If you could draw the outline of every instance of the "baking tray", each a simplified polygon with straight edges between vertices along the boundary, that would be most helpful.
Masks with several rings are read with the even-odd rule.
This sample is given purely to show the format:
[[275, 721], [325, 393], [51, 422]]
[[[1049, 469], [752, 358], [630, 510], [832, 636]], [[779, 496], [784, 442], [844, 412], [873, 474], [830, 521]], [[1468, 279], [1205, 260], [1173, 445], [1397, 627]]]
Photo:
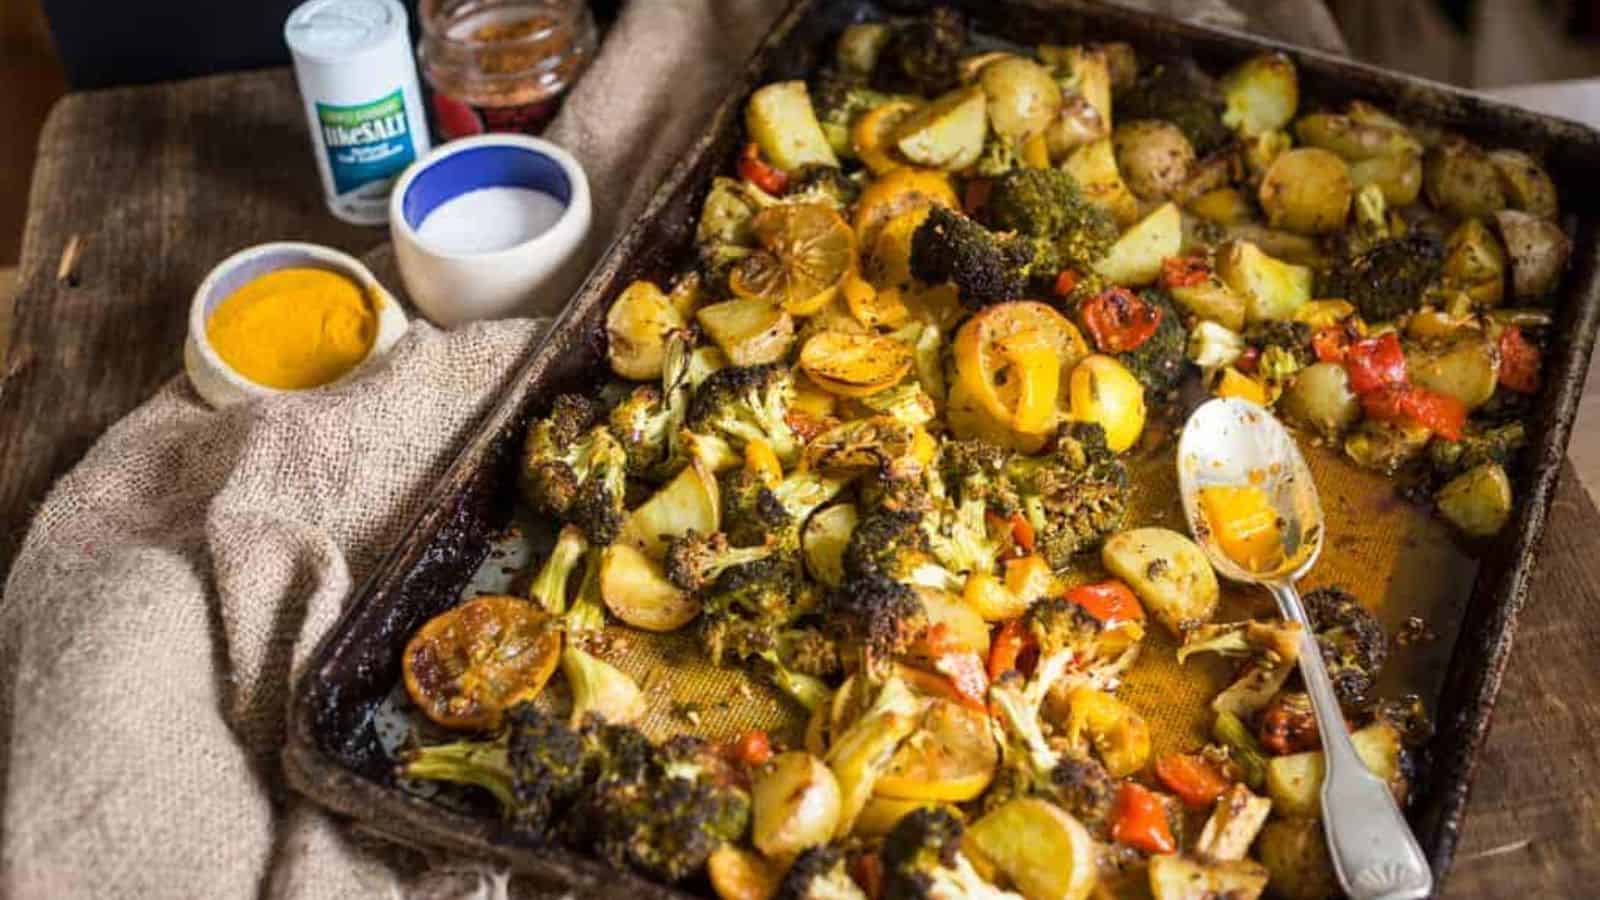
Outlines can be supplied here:
[[[430, 797], [396, 783], [392, 775], [394, 737], [385, 727], [393, 711], [402, 648], [412, 631], [495, 572], [510, 572], [516, 560], [499, 559], [506, 535], [519, 533], [514, 498], [515, 462], [525, 424], [561, 391], [589, 389], [605, 366], [601, 322], [610, 300], [635, 278], [666, 279], [686, 260], [701, 202], [712, 177], [725, 171], [743, 140], [739, 113], [749, 92], [768, 81], [809, 76], [843, 26], [884, 12], [869, 0], [798, 0], [777, 22], [699, 138], [667, 175], [637, 221], [616, 241], [478, 427], [431, 495], [413, 527], [355, 594], [340, 620], [318, 648], [293, 694], [285, 763], [291, 783], [315, 801], [397, 840], [497, 858], [539, 882], [585, 896], [678, 897], [685, 895], [556, 847], [533, 848], [511, 844], [489, 811]], [[1451, 592], [1443, 599], [1433, 703], [1437, 729], [1410, 808], [1410, 818], [1441, 886], [1456, 848], [1473, 775], [1512, 645], [1600, 321], [1600, 216], [1584, 176], [1600, 169], [1600, 134], [1574, 123], [1527, 112], [1468, 92], [1243, 33], [1188, 24], [1099, 3], [1034, 0], [957, 0], [978, 31], [1022, 45], [1125, 39], [1146, 59], [1189, 56], [1213, 73], [1263, 49], [1287, 52], [1299, 66], [1304, 108], [1366, 98], [1406, 118], [1461, 132], [1488, 146], [1521, 148], [1542, 158], [1558, 186], [1575, 252], [1556, 307], [1542, 390], [1527, 421], [1530, 443], [1512, 474], [1518, 502], [1503, 536], [1473, 560], [1447, 553], [1418, 565], [1418, 536], [1403, 530], [1372, 530], [1359, 541], [1332, 541], [1324, 559], [1346, 557], [1351, 575], [1365, 568], [1389, 596], [1410, 590], [1405, 573], [1428, 568], [1445, 574], [1430, 590]], [[1349, 517], [1352, 529], [1390, 513], [1396, 504], [1385, 501]], [[1357, 478], [1339, 489], [1391, 492], [1385, 485]], [[1411, 554], [1412, 566], [1372, 565], [1367, 555], [1391, 562]], [[1432, 528], [1423, 516], [1409, 520], [1412, 530]]]

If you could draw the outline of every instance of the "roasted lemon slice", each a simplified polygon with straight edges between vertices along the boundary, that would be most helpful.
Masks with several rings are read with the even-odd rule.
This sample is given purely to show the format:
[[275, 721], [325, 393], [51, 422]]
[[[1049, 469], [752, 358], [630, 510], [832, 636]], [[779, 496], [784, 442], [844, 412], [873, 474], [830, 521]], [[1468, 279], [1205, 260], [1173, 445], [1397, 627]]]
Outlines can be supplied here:
[[742, 260], [731, 273], [729, 287], [739, 297], [767, 299], [793, 315], [806, 316], [818, 312], [833, 299], [843, 281], [855, 266], [855, 239], [849, 226], [830, 208], [817, 204], [786, 204], [762, 210], [751, 222], [752, 233], [763, 249]]
[[1058, 419], [1069, 373], [1090, 352], [1078, 329], [1051, 306], [1031, 300], [992, 305], [968, 320], [957, 333], [953, 346], [957, 380], [951, 391], [949, 416], [952, 429], [959, 437], [981, 437], [1028, 452], [1038, 450]]
[[403, 653], [403, 678], [409, 696], [428, 718], [445, 728], [490, 731], [498, 728], [506, 708], [537, 696], [553, 672], [561, 654], [561, 635], [546, 612], [526, 600], [512, 596], [481, 596], [430, 619], [413, 637]]
[[936, 700], [930, 706], [918, 730], [898, 748], [885, 772], [874, 786], [875, 793], [881, 796], [905, 800], [935, 800], [962, 802], [978, 797], [992, 780], [998, 760], [998, 751], [986, 714], [948, 700]]
[[805, 373], [819, 386], [832, 393], [848, 397], [865, 397], [898, 383], [909, 372], [913, 362], [911, 349], [902, 342], [885, 336], [827, 331], [812, 336], [801, 348], [800, 364]]
[[895, 170], [872, 182], [862, 193], [855, 207], [853, 223], [859, 246], [865, 248], [874, 247], [880, 228], [897, 216], [934, 205], [955, 209], [959, 207], [958, 199], [947, 175], [937, 171], [906, 168]]
[[918, 109], [921, 104], [908, 100], [899, 99], [886, 102], [860, 116], [851, 131], [852, 147], [859, 159], [875, 175], [880, 176], [899, 168], [905, 168], [907, 164], [895, 155], [892, 136], [906, 116]]

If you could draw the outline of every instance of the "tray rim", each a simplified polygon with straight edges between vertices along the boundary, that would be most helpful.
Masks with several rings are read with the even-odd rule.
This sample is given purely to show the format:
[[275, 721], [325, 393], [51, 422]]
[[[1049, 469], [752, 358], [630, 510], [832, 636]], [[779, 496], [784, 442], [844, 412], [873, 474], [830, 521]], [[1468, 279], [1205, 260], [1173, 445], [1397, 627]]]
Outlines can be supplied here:
[[[494, 827], [483, 818], [457, 813], [371, 780], [344, 767], [320, 748], [311, 730], [316, 675], [352, 636], [346, 632], [359, 611], [402, 577], [426, 544], [413, 537], [437, 534], [458, 510], [458, 495], [449, 489], [473, 473], [502, 429], [519, 414], [556, 338], [586, 312], [586, 302], [615, 276], [620, 258], [643, 243], [649, 222], [689, 180], [701, 156], [772, 62], [769, 55], [805, 17], [821, 12], [830, 0], [792, 0], [746, 62], [735, 90], [719, 103], [697, 138], [665, 172], [644, 208], [606, 250], [566, 307], [531, 345], [500, 399], [481, 417], [406, 533], [353, 593], [333, 627], [320, 639], [293, 686], [284, 764], [291, 787], [306, 797], [404, 844], [418, 838], [471, 855], [491, 855], [523, 872], [556, 877], [566, 891], [667, 898], [691, 896], [557, 846], [535, 850], [493, 842]], [[1536, 419], [1548, 424], [1540, 444], [1527, 448], [1525, 496], [1513, 510], [1514, 540], [1497, 545], [1485, 560], [1510, 560], [1497, 578], [1476, 577], [1440, 693], [1455, 693], [1460, 710], [1437, 728], [1455, 739], [1430, 764], [1448, 776], [1432, 787], [1443, 792], [1425, 820], [1411, 822], [1428, 850], [1439, 896], [1454, 855], [1476, 771], [1531, 580], [1600, 326], [1600, 213], [1579, 221], [1561, 309], [1571, 308], [1570, 337], [1546, 363], [1555, 383], [1542, 393]], [[1051, 14], [1076, 15], [1138, 29], [1157, 19], [1173, 40], [1219, 39], [1264, 50], [1277, 50], [1325, 68], [1333, 79], [1365, 81], [1355, 89], [1379, 84], [1468, 107], [1478, 104], [1504, 123], [1528, 125], [1553, 138], [1565, 137], [1586, 144], [1600, 156], [1600, 130], [1572, 120], [1528, 110], [1490, 95], [1399, 72], [1322, 50], [1226, 27], [1198, 24], [1096, 0], [1009, 0], [1013, 5]], [[1470, 626], [1487, 631], [1486, 657], [1468, 661], [1462, 645]], [[1452, 118], [1442, 110], [1433, 119]]]

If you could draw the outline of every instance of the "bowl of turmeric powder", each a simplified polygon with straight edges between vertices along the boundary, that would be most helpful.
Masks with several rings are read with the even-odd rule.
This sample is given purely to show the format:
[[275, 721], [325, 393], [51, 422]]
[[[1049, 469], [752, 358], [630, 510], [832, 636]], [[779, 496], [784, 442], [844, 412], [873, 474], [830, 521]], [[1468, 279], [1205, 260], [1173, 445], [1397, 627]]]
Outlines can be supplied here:
[[184, 366], [198, 394], [215, 408], [262, 397], [341, 383], [393, 346], [409, 325], [399, 304], [362, 263], [345, 253], [310, 243], [276, 242], [246, 248], [219, 263], [197, 289], [192, 302]]

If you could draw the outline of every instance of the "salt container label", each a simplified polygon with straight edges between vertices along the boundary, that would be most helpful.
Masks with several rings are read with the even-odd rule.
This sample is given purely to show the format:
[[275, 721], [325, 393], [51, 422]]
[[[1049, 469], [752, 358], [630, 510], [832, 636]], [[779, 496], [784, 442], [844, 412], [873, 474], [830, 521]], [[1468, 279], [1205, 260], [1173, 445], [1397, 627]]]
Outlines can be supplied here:
[[345, 106], [316, 103], [316, 110], [337, 194], [344, 195], [372, 182], [390, 179], [398, 175], [416, 156], [402, 90], [397, 90], [383, 98], [364, 104]]

